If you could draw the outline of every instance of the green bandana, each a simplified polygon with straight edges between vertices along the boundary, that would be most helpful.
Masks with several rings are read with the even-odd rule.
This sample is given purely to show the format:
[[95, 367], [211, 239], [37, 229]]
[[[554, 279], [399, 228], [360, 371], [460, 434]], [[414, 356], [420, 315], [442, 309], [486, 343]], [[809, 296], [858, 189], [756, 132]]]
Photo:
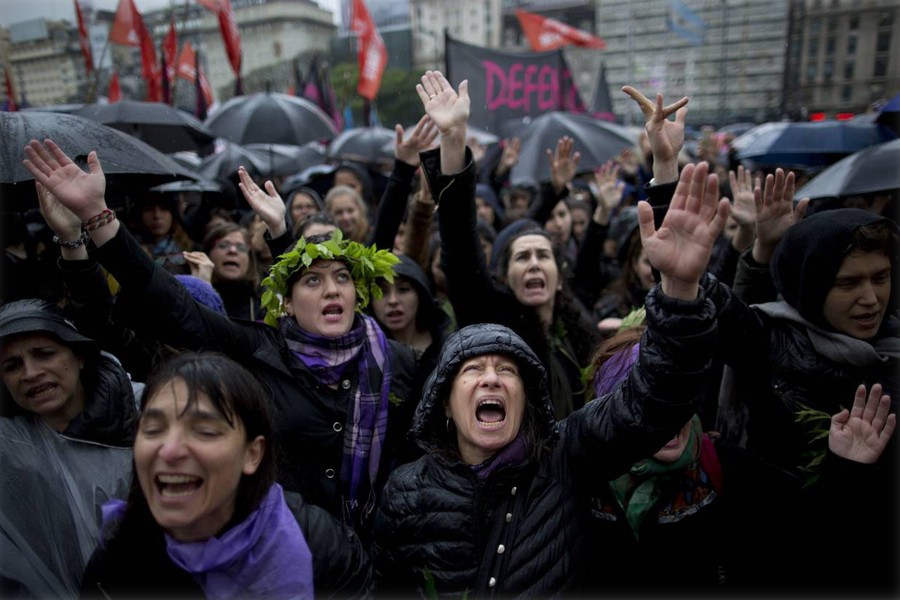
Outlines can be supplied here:
[[283, 312], [282, 298], [286, 295], [288, 282], [297, 271], [308, 268], [315, 260], [339, 260], [347, 264], [356, 289], [357, 303], [356, 310], [360, 311], [368, 305], [371, 299], [378, 299], [382, 297], [382, 291], [377, 282], [381, 278], [393, 284], [394, 276], [393, 266], [400, 261], [391, 251], [377, 249], [374, 245], [366, 246], [357, 242], [344, 239], [341, 230], [336, 229], [329, 240], [319, 243], [308, 243], [302, 236], [292, 250], [281, 255], [271, 267], [269, 275], [261, 282], [265, 289], [261, 298], [261, 305], [266, 309], [265, 322], [270, 325], [277, 326], [277, 321]]

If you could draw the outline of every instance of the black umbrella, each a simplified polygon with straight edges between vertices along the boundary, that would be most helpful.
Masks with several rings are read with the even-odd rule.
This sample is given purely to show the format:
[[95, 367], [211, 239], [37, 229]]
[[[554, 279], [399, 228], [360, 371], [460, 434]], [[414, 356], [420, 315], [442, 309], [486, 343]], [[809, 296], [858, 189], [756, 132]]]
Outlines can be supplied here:
[[534, 185], [550, 180], [550, 167], [545, 150], [555, 151], [558, 140], [564, 136], [570, 136], [574, 141], [573, 152], [580, 152], [579, 171], [590, 171], [601, 166], [606, 162], [616, 157], [622, 150], [635, 146], [637, 140], [626, 128], [585, 114], [553, 111], [541, 115], [533, 119], [518, 132], [510, 135], [518, 135], [521, 141], [521, 149], [519, 159], [510, 171], [510, 180], [513, 185], [526, 184]]
[[877, 192], [887, 192], [893, 190], [900, 190], [900, 138], [895, 140], [871, 146], [840, 160], [822, 171], [796, 192], [794, 197], [800, 199], [807, 197], [813, 199], [842, 197]]
[[794, 167], [819, 167], [831, 165], [842, 158], [867, 147], [893, 139], [897, 136], [885, 126], [861, 120], [843, 121], [797, 122], [775, 122], [759, 125], [734, 140], [733, 145], [740, 160], [749, 162], [753, 168], [769, 166]]
[[268, 158], [263, 152], [233, 143], [226, 143], [220, 152], [204, 157], [196, 171], [203, 177], [217, 181], [237, 181], [238, 166], [244, 166], [250, 175], [256, 177], [267, 177], [271, 176], [269, 169], [270, 164]]
[[197, 118], [179, 109], [164, 103], [127, 100], [108, 104], [88, 104], [73, 113], [104, 124], [129, 134], [166, 153], [188, 150], [198, 151], [208, 146], [214, 141], [215, 135]]
[[395, 140], [395, 130], [378, 126], [353, 128], [344, 131], [329, 143], [327, 153], [329, 158], [340, 160], [350, 160], [367, 164], [378, 164], [387, 161], [392, 164], [394, 157], [393, 144]]
[[276, 92], [261, 92], [249, 95], [236, 96], [228, 100], [205, 121], [205, 125], [217, 136], [238, 144], [258, 143], [300, 145], [316, 140], [329, 140], [337, 136], [337, 129], [331, 118], [315, 104], [306, 99]]
[[268, 166], [267, 170], [268, 176], [284, 176], [297, 173], [309, 167], [324, 163], [326, 159], [326, 147], [317, 141], [313, 141], [301, 146], [278, 144], [247, 144], [245, 148], [259, 152], [267, 158]]
[[0, 188], [4, 201], [23, 206], [36, 206], [36, 198], [32, 174], [23, 166], [24, 148], [30, 140], [52, 139], [74, 161], [86, 169], [86, 159], [90, 151], [96, 150], [107, 179], [108, 198], [114, 201], [116, 193], [138, 192], [152, 186], [183, 179], [197, 179], [196, 174], [149, 145], [120, 131], [85, 118], [63, 113], [33, 111], [35, 112], [0, 112]]

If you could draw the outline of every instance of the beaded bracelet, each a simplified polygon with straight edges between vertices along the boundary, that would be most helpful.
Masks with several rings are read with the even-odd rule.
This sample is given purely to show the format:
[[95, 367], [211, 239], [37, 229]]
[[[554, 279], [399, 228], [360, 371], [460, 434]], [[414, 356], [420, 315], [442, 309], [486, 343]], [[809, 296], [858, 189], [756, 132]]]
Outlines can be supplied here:
[[70, 241], [65, 241], [61, 239], [56, 235], [52, 236], [52, 241], [62, 247], [70, 249], [74, 249], [82, 246], [86, 244], [89, 239], [88, 235], [85, 231], [81, 231], [80, 237], [78, 239]]
[[98, 214], [94, 216], [82, 223], [82, 227], [85, 232], [89, 232], [100, 228], [116, 220], [117, 216], [113, 210], [106, 208]]

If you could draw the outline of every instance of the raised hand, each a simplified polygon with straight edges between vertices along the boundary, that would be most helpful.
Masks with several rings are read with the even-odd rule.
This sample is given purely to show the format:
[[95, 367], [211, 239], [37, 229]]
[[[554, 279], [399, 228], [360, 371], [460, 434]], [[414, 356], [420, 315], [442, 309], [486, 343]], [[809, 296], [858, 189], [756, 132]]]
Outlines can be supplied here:
[[82, 221], [78, 216], [58, 201], [48, 188], [36, 180], [35, 186], [41, 214], [52, 232], [60, 239], [64, 241], [73, 241], [79, 239], [81, 235]]
[[715, 240], [723, 229], [731, 207], [728, 200], [718, 196], [718, 177], [708, 173], [708, 163], [702, 162], [697, 165], [689, 164], [683, 170], [664, 220], [659, 229], [655, 227], [652, 208], [647, 201], [638, 202], [638, 223], [643, 247], [652, 265], [660, 271], [662, 291], [667, 295], [688, 300], [696, 298], [700, 279], [707, 266]]
[[439, 132], [437, 127], [428, 115], [423, 115], [418, 122], [409, 137], [404, 140], [404, 129], [399, 123], [395, 127], [396, 138], [394, 155], [396, 159], [416, 167], [420, 165], [419, 153], [433, 147]]
[[[631, 86], [623, 86], [622, 91], [629, 95], [638, 105], [645, 119], [645, 125], [654, 159], [654, 177], [657, 183], [665, 183], [678, 180], [677, 162], [679, 154], [684, 144], [684, 134], [688, 97], [683, 97], [674, 103], [663, 106], [663, 93], [657, 93], [655, 103]], [[675, 116], [674, 122], [668, 119], [674, 112]]]
[[568, 136], [564, 136], [557, 141], [555, 152], [547, 148], [546, 153], [550, 166], [550, 171], [551, 183], [557, 194], [561, 194], [562, 192], [574, 178], [577, 171], [577, 166], [581, 156], [579, 151], [573, 152], [574, 144], [574, 139]]
[[460, 83], [458, 91], [454, 90], [451, 84], [440, 71], [427, 71], [421, 78], [421, 83], [416, 85], [416, 90], [428, 115], [438, 128], [442, 136], [452, 133], [459, 135], [465, 140], [465, 130], [470, 111], [470, 99], [468, 93], [468, 81], [464, 80]]
[[31, 140], [24, 150], [27, 158], [23, 161], [24, 165], [32, 174], [37, 182], [42, 185], [64, 206], [77, 216], [80, 222], [84, 222], [106, 209], [105, 193], [106, 179], [95, 151], [89, 152], [87, 160], [89, 172], [85, 172], [77, 165], [49, 138], [42, 143], [36, 140]]
[[238, 170], [239, 180], [239, 187], [244, 196], [251, 207], [265, 224], [272, 237], [278, 237], [286, 231], [285, 215], [286, 209], [285, 204], [270, 179], [265, 182], [265, 190], [261, 189], [244, 167], [240, 166]]
[[890, 404], [890, 396], [882, 394], [882, 384], [874, 384], [866, 397], [866, 385], [860, 385], [857, 389], [851, 410], [845, 409], [832, 417], [828, 438], [829, 450], [840, 457], [860, 463], [869, 464], [876, 462], [883, 452], [896, 426], [896, 413], [889, 414]]
[[[729, 180], [733, 198], [733, 202], [730, 217], [740, 226], [745, 226], [754, 227], [756, 218], [756, 207], [754, 187], [750, 170], [739, 165], [737, 172], [733, 171], [729, 171]], [[759, 183], [757, 180], [757, 187]]]
[[501, 175], [507, 172], [518, 162], [521, 150], [521, 140], [517, 137], [513, 137], [505, 140], [503, 147], [502, 153], [495, 171], [496, 175]]
[[795, 176], [793, 172], [786, 173], [779, 167], [774, 175], [770, 174], [766, 176], [764, 189], [760, 190], [759, 184], [755, 185], [754, 194], [756, 213], [756, 238], [753, 249], [753, 257], [758, 263], [768, 264], [776, 246], [790, 226], [802, 219], [809, 201], [808, 197], [793, 205]]
[[608, 224], [613, 210], [620, 204], [625, 183], [618, 178], [620, 167], [615, 161], [608, 161], [594, 171], [594, 177], [598, 192], [598, 202], [592, 218], [597, 224], [604, 225]]
[[211, 284], [212, 273], [214, 268], [214, 264], [207, 254], [201, 251], [183, 251], [183, 255], [190, 268], [191, 275]]

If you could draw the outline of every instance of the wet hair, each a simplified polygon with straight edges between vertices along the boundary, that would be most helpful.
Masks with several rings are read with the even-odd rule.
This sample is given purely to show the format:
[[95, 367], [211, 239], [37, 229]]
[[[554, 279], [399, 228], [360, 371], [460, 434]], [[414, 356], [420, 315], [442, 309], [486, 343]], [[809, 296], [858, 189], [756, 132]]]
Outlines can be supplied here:
[[243, 425], [247, 443], [261, 435], [266, 441], [266, 447], [258, 469], [251, 475], [242, 475], [238, 487], [232, 524], [241, 522], [257, 507], [275, 481], [276, 469], [275, 456], [273, 450], [273, 428], [267, 405], [266, 395], [261, 385], [249, 371], [236, 361], [216, 352], [184, 352], [164, 361], [148, 376], [142, 396], [141, 419], [151, 398], [176, 380], [183, 380], [188, 390], [188, 398], [179, 417], [198, 407], [201, 396], [205, 396], [213, 407], [233, 429], [239, 423]]

